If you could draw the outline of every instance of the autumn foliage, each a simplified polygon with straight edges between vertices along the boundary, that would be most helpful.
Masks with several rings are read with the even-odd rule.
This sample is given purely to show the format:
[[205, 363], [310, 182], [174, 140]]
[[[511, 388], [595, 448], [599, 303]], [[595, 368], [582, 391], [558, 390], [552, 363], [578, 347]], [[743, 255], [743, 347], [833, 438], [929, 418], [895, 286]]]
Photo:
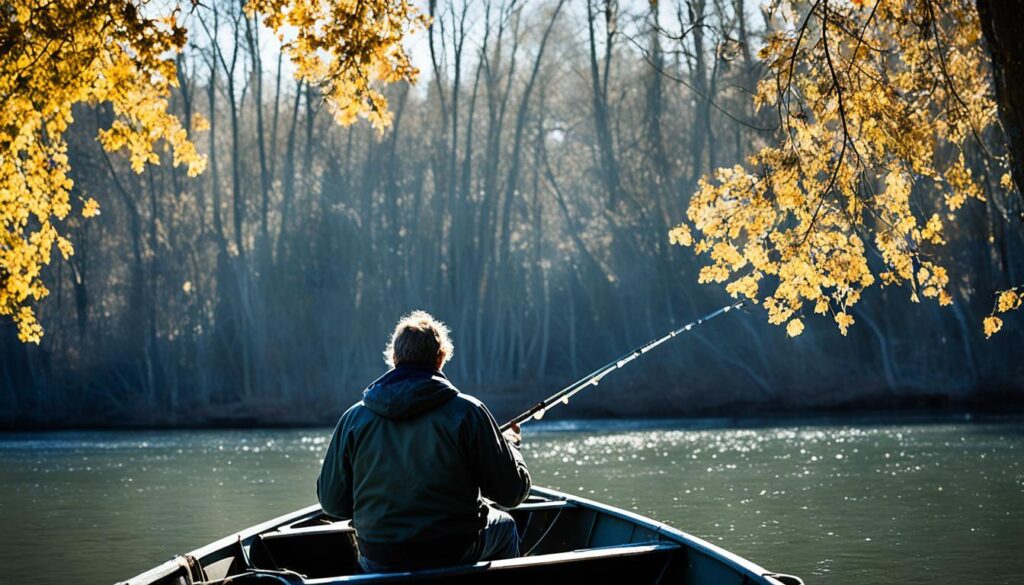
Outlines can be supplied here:
[[298, 67], [297, 78], [320, 85], [338, 123], [350, 125], [361, 115], [380, 131], [390, 124], [391, 118], [386, 99], [379, 90], [379, 84], [415, 79], [417, 73], [403, 47], [402, 40], [414, 29], [427, 26], [429, 21], [403, 0], [250, 0], [245, 10], [265, 14], [267, 25], [277, 31], [296, 30], [296, 38], [286, 44], [285, 51]]
[[[106, 108], [114, 115], [109, 127], [101, 129], [98, 138], [107, 152], [126, 151], [136, 174], [161, 161], [162, 151], [169, 151], [174, 165], [186, 165], [189, 176], [201, 173], [206, 165], [178, 118], [168, 110], [168, 99], [177, 81], [174, 57], [186, 43], [187, 31], [179, 23], [182, 10], [202, 9], [194, 5], [178, 6], [171, 14], [153, 15], [157, 7], [130, 0], [17, 0], [0, 5], [0, 90], [3, 101], [0, 117], [0, 275], [0, 314], [14, 317], [22, 341], [38, 342], [43, 334], [31, 305], [49, 294], [41, 276], [55, 246], [66, 259], [75, 252], [72, 243], [62, 235], [62, 223], [76, 206], [86, 218], [100, 213], [96, 199], [76, 192], [71, 179], [64, 134], [73, 120], [73, 107], [82, 103]], [[340, 123], [349, 124], [362, 114], [379, 128], [390, 122], [386, 101], [373, 85], [416, 77], [399, 42], [412, 26], [424, 23], [407, 3], [384, 0], [252, 0], [247, 11], [273, 13], [266, 23], [273, 28], [289, 25], [298, 29], [297, 39], [285, 47], [303, 80], [324, 84], [326, 97]], [[192, 126], [202, 128], [201, 119]]]
[[[985, 197], [966, 155], [981, 151], [995, 172], [1005, 173], [1004, 162], [991, 154], [984, 141], [997, 116], [977, 14], [972, 1], [890, 0], [869, 1], [800, 0], [779, 2], [771, 16], [777, 23], [758, 55], [766, 69], [753, 100], [777, 122], [778, 143], [763, 147], [742, 166], [719, 169], [701, 182], [686, 214], [691, 224], [681, 224], [669, 234], [673, 242], [692, 246], [710, 259], [698, 277], [702, 283], [725, 283], [729, 293], [762, 300], [771, 323], [785, 324], [789, 336], [800, 335], [807, 312], [830, 316], [843, 334], [855, 323], [850, 310], [869, 286], [903, 286], [914, 303], [924, 297], [945, 305], [952, 302], [949, 271], [934, 252], [946, 243], [945, 231], [963, 206]], [[1009, 174], [1003, 174], [1002, 188], [1012, 189]], [[986, 333], [999, 328], [986, 321]]]
[[[0, 291], [0, 314], [14, 316], [22, 341], [38, 341], [42, 332], [30, 304], [49, 293], [41, 280], [42, 267], [49, 263], [54, 245], [66, 259], [75, 249], [60, 233], [59, 224], [73, 209], [72, 190], [64, 132], [73, 120], [72, 108], [76, 103], [111, 104], [116, 121], [98, 137], [108, 151], [127, 149], [136, 172], [156, 159], [155, 144], [162, 140], [173, 150], [175, 164], [186, 164], [194, 174], [203, 170], [203, 159], [197, 154], [177, 119], [167, 111], [167, 98], [174, 79], [174, 64], [164, 56], [182, 47], [186, 37], [173, 18], [145, 19], [131, 3], [114, 1], [85, 3], [55, 1], [5, 3], [0, 21], [0, 35], [5, 45], [0, 52], [0, 95], [4, 95], [0, 118], [0, 219], [3, 223], [0, 267], [4, 277]], [[94, 198], [80, 201], [81, 214], [89, 217], [100, 212]]]

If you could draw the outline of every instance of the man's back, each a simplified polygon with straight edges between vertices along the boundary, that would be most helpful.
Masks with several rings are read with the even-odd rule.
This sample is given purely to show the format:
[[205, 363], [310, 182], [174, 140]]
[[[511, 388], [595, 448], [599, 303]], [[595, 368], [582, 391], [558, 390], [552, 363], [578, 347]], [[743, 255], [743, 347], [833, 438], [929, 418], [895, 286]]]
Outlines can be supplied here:
[[518, 451], [505, 440], [487, 409], [478, 400], [458, 392], [439, 370], [410, 364], [397, 366], [368, 387], [361, 402], [349, 409], [341, 418], [325, 458], [318, 484], [318, 496], [325, 511], [332, 515], [352, 519], [358, 535], [361, 553], [377, 562], [405, 558], [426, 543], [437, 557], [450, 550], [456, 559], [473, 544], [487, 521], [489, 509], [480, 499], [481, 495], [509, 508], [523, 501], [530, 489], [529, 475]]

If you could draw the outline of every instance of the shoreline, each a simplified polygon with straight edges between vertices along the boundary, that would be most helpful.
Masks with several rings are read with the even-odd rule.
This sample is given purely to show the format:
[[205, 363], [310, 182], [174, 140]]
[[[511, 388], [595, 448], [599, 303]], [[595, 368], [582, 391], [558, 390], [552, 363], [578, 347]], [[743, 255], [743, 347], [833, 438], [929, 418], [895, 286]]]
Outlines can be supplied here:
[[[1024, 400], [997, 405], [966, 405], [941, 408], [877, 408], [769, 410], [761, 413], [741, 411], [734, 414], [716, 413], [658, 416], [610, 416], [606, 413], [577, 413], [573, 416], [550, 416], [542, 421], [533, 421], [527, 425], [532, 432], [549, 433], [609, 430], [683, 429], [687, 430], [754, 429], [796, 426], [877, 426], [962, 423], [1001, 423], [1024, 422]], [[159, 423], [155, 424], [131, 423], [117, 424], [75, 423], [42, 424], [32, 422], [20, 423], [0, 422], [0, 434], [32, 432], [97, 431], [142, 431], [271, 430], [329, 428], [336, 424], [336, 420], [281, 420], [275, 421], [254, 419], [209, 421], [186, 424]]]

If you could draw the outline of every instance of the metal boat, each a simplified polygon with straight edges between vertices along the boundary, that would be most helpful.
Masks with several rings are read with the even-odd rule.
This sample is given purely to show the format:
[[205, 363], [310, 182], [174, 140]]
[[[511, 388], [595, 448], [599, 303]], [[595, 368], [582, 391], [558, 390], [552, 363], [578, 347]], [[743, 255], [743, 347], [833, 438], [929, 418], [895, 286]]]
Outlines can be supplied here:
[[527, 500], [509, 512], [516, 518], [523, 555], [519, 558], [401, 573], [362, 574], [357, 563], [355, 533], [349, 522], [330, 518], [316, 505], [262, 523], [170, 560], [123, 583], [127, 585], [257, 584], [316, 585], [359, 583], [399, 583], [514, 584], [518, 585], [627, 583], [641, 585], [803, 585], [799, 578], [770, 571], [692, 535], [636, 514], [582, 498], [535, 486]]

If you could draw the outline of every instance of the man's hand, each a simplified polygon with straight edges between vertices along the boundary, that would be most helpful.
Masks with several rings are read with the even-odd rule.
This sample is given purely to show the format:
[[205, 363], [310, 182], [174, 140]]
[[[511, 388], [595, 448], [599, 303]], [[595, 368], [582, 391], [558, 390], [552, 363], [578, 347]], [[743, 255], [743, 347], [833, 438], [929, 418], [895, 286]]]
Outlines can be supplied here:
[[511, 442], [518, 447], [521, 443], [522, 438], [521, 435], [521, 430], [519, 424], [513, 424], [508, 430], [504, 431], [503, 435]]

